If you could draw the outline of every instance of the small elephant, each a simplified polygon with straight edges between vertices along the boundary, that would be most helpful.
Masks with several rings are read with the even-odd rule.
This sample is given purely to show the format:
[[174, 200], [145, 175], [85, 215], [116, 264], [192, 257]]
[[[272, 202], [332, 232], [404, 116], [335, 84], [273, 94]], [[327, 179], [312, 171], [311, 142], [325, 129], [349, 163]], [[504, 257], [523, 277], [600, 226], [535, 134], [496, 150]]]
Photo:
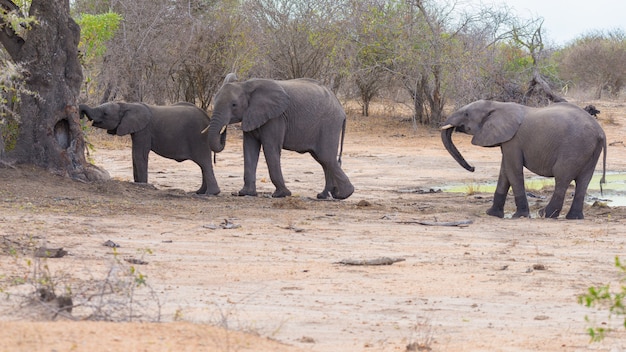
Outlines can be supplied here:
[[471, 144], [487, 147], [500, 147], [502, 154], [501, 167], [492, 206], [486, 214], [504, 218], [504, 205], [509, 188], [513, 189], [517, 209], [512, 218], [529, 217], [529, 210], [524, 183], [523, 167], [539, 175], [555, 178], [555, 190], [547, 206], [538, 212], [541, 217], [557, 218], [562, 208], [567, 189], [573, 180], [576, 184], [575, 195], [566, 219], [583, 219], [583, 208], [585, 195], [600, 155], [604, 150], [603, 173], [600, 184], [605, 183], [606, 155], [606, 138], [603, 130], [595, 118], [582, 109], [569, 103], [556, 103], [546, 107], [535, 108], [513, 103], [479, 100], [462, 107], [446, 120], [442, 129], [442, 141], [447, 150], [460, 165], [470, 171], [475, 171], [464, 159], [452, 142], [451, 135], [454, 130], [474, 136]]
[[[331, 194], [334, 199], [347, 199], [355, 189], [340, 166], [346, 122], [346, 115], [336, 96], [328, 89], [315, 80], [307, 79], [297, 79], [281, 81], [265, 79], [253, 79], [238, 83], [236, 77], [232, 72], [226, 78], [224, 83], [215, 96], [213, 113], [207, 130], [211, 149], [216, 153], [222, 151], [225, 145], [226, 126], [241, 121], [243, 133], [244, 171], [244, 185], [237, 195], [256, 196], [256, 172], [261, 146], [263, 149], [271, 180], [276, 189], [272, 197], [284, 197], [292, 195], [285, 185], [281, 169], [280, 158], [282, 149], [294, 151], [301, 153], [309, 152], [322, 167], [325, 175], [325, 186], [322, 192], [317, 195], [317, 199], [327, 199]], [[341, 138], [341, 147], [338, 158], [338, 149]]]
[[190, 103], [182, 102], [167, 106], [156, 106], [139, 103], [109, 102], [93, 108], [83, 104], [79, 105], [79, 112], [81, 119], [85, 116], [92, 121], [94, 127], [106, 129], [108, 133], [120, 136], [131, 133], [134, 182], [148, 182], [148, 156], [151, 150], [163, 157], [178, 161], [193, 160], [202, 170], [202, 184], [196, 193], [210, 195], [218, 195], [220, 191], [214, 175], [211, 160], [211, 153], [207, 137], [200, 132], [209, 125], [209, 117], [205, 111]]

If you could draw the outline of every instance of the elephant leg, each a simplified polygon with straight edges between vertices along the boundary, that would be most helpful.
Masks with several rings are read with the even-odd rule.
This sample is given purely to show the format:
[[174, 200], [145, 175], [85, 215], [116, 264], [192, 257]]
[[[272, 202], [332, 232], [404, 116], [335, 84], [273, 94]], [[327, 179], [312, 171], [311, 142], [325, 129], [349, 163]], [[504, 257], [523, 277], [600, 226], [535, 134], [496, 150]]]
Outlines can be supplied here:
[[208, 163], [208, 167], [206, 164], [196, 163], [200, 166], [202, 173], [202, 184], [200, 188], [196, 192], [197, 194], [212, 195], [216, 195], [220, 193], [220, 189], [218, 185], [211, 165], [211, 161], [209, 159]]
[[510, 184], [506, 175], [504, 161], [502, 161], [500, 171], [492, 206], [485, 212], [489, 215], [494, 216], [501, 218], [505, 217], [504, 216], [504, 207], [509, 189], [510, 188]]
[[501, 218], [505, 217], [504, 216], [504, 207], [506, 200], [507, 195], [505, 192], [504, 194], [496, 192], [495, 194], [494, 192], [494, 197], [492, 207], [485, 212], [489, 215], [494, 216]]
[[260, 141], [252, 136], [248, 133], [244, 133], [243, 149], [244, 153], [244, 187], [236, 194], [240, 196], [257, 196], [256, 185], [256, 174], [261, 145]]
[[311, 154], [314, 158], [323, 168], [325, 175], [325, 187], [323, 191], [317, 195], [317, 199], [326, 199], [330, 195], [336, 199], [346, 199], [354, 192], [354, 188], [346, 174], [344, 173], [339, 164], [334, 153], [322, 154], [320, 157], [320, 154], [312, 151]]
[[194, 193], [199, 194], [206, 194], [206, 188], [207, 190], [206, 181], [204, 179], [204, 175], [203, 177], [201, 187]]
[[336, 165], [331, 172], [334, 177], [335, 182], [336, 186], [331, 193], [335, 199], [345, 199], [349, 197], [354, 191], [354, 187], [347, 176], [337, 162]]
[[566, 215], [566, 219], [584, 219], [583, 211], [586, 192], [590, 178], [585, 184], [585, 181], [576, 180], [575, 194], [570, 209]]
[[530, 217], [529, 207], [527, 198], [526, 194], [522, 194], [524, 195], [519, 195], [515, 196], [516, 210], [517, 211], [513, 214], [512, 218], [529, 217]]
[[524, 217], [529, 218], [530, 214], [524, 181], [524, 174], [523, 170], [524, 164], [524, 159], [522, 151], [518, 148], [516, 143], [502, 145], [503, 157], [501, 172], [503, 169], [509, 184], [515, 197], [516, 210], [512, 217], [513, 218], [517, 218]]
[[327, 199], [331, 196], [331, 192], [332, 192], [335, 186], [332, 179], [330, 172], [325, 164], [319, 158], [315, 152], [311, 152], [312, 157], [322, 166], [324, 172], [325, 180], [325, 186], [321, 193], [317, 193], [317, 199]]
[[291, 196], [291, 192], [287, 188], [285, 184], [282, 172], [280, 160], [281, 155], [282, 147], [278, 145], [273, 145], [268, 146], [264, 144], [263, 149], [271, 181], [275, 187], [275, 191], [272, 195], [272, 197], [277, 198], [281, 198]]
[[131, 134], [132, 146], [132, 152], [133, 170], [134, 182], [141, 183], [148, 183], [148, 160], [150, 149], [150, 142], [149, 138], [142, 135], [136, 134]]
[[551, 198], [547, 206], [539, 211], [539, 215], [542, 217], [551, 218], [558, 218], [564, 202], [565, 195], [571, 181], [570, 179], [563, 180], [563, 179], [555, 176], [555, 189]]
[[576, 185], [574, 198], [571, 206], [566, 216], [566, 219], [584, 219], [583, 211], [587, 188], [592, 178], [593, 174], [593, 168], [592, 170], [581, 175], [574, 180]]
[[567, 219], [583, 219], [584, 217], [583, 213], [584, 203], [588, 186], [592, 178], [599, 158], [603, 148], [601, 144], [599, 144], [594, 152], [590, 157], [588, 161], [579, 174], [574, 180], [576, 184], [574, 198], [568, 214], [566, 216]]

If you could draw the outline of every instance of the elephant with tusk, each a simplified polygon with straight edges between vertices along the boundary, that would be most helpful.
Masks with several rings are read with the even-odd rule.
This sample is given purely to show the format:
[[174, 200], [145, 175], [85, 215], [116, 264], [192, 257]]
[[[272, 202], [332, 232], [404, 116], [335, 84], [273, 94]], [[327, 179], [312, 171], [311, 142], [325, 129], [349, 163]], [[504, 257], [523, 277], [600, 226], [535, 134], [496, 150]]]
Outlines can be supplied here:
[[575, 181], [575, 195], [566, 219], [583, 219], [584, 198], [601, 153], [604, 151], [601, 185], [605, 183], [606, 163], [606, 138], [603, 130], [595, 118], [584, 110], [570, 103], [556, 103], [546, 107], [535, 108], [513, 103], [479, 100], [464, 106], [449, 116], [441, 130], [442, 141], [446, 149], [459, 164], [469, 171], [474, 171], [474, 167], [469, 165], [452, 142], [452, 133], [455, 131], [472, 135], [472, 144], [487, 147], [500, 147], [502, 154], [501, 166], [492, 207], [486, 213], [490, 215], [504, 218], [504, 205], [509, 189], [512, 188], [517, 209], [513, 217], [529, 217], [529, 210], [524, 183], [523, 167], [539, 175], [555, 178], [555, 189], [550, 201], [545, 208], [539, 211], [539, 215], [557, 219], [563, 206], [566, 191], [572, 181]]
[[225, 145], [226, 127], [230, 124], [241, 122], [243, 131], [244, 169], [244, 187], [236, 194], [242, 196], [256, 196], [256, 172], [261, 146], [264, 153], [271, 180], [276, 189], [272, 197], [284, 197], [292, 195], [284, 181], [281, 168], [280, 156], [283, 149], [304, 153], [309, 152], [322, 167], [325, 177], [325, 187], [316, 197], [320, 199], [325, 199], [331, 196], [336, 199], [347, 199], [355, 189], [340, 165], [346, 121], [346, 115], [339, 101], [329, 89], [313, 79], [297, 79], [281, 81], [266, 79], [251, 79], [240, 83], [232, 72], [226, 78], [224, 83], [215, 96], [212, 118], [206, 131], [211, 149], [215, 152], [221, 152]]

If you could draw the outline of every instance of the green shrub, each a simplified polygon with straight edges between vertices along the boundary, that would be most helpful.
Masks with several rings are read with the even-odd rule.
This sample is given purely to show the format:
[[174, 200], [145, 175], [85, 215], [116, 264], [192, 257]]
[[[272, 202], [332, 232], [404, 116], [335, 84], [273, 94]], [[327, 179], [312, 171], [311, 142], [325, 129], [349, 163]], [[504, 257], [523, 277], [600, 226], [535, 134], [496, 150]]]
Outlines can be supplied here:
[[[620, 272], [620, 289], [612, 293], [610, 284], [594, 287], [589, 287], [587, 293], [578, 297], [578, 302], [588, 307], [595, 307], [601, 309], [609, 309], [609, 319], [613, 316], [617, 316], [623, 319], [622, 326], [626, 329], [626, 308], [625, 304], [626, 292], [626, 264], [625, 266], [616, 255], [615, 261], [615, 265]], [[587, 329], [593, 343], [604, 339], [606, 333], [610, 328], [592, 326]], [[590, 320], [588, 316], [585, 316], [585, 320], [589, 322]]]

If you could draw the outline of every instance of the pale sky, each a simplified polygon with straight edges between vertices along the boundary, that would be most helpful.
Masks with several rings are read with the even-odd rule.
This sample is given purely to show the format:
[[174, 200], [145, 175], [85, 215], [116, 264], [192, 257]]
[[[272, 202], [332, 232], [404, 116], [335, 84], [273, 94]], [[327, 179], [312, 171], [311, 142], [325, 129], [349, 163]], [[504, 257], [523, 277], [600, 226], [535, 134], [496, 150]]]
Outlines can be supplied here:
[[490, 5], [505, 4], [513, 10], [518, 17], [528, 19], [541, 17], [544, 19], [543, 26], [545, 33], [545, 39], [559, 46], [563, 45], [592, 30], [607, 30], [620, 29], [626, 32], [626, 0], [496, 0], [459, 0], [464, 3]]

